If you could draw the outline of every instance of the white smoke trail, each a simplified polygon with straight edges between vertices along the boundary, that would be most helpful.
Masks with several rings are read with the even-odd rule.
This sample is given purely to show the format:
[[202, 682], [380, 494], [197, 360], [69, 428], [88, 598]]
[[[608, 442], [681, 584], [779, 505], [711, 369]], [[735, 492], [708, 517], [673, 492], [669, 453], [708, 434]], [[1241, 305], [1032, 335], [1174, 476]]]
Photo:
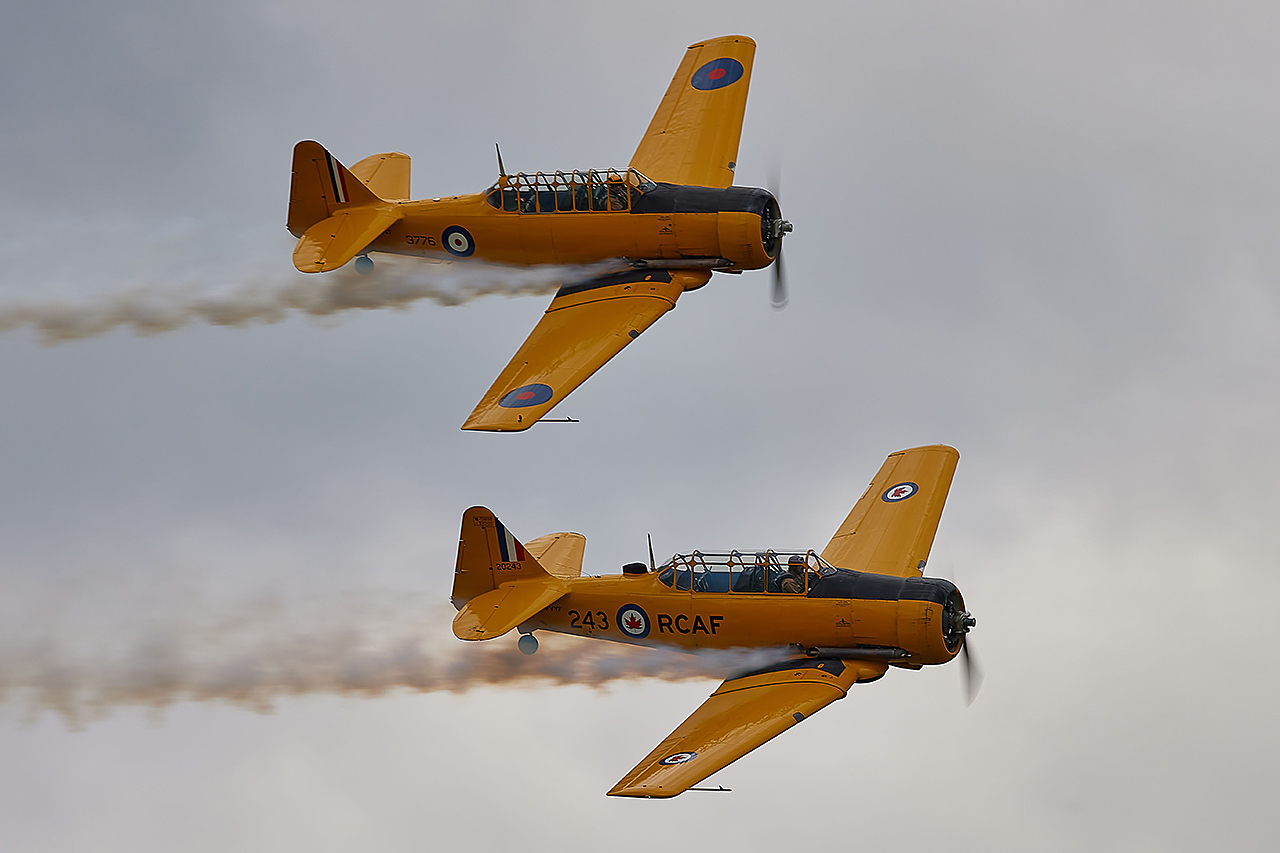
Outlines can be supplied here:
[[449, 307], [490, 295], [553, 294], [563, 282], [581, 280], [622, 268], [616, 260], [593, 265], [516, 267], [474, 262], [438, 262], [378, 254], [374, 271], [362, 276], [350, 265], [331, 273], [306, 275], [290, 270], [273, 275], [247, 274], [234, 284], [203, 280], [214, 273], [183, 276], [184, 283], [160, 282], [155, 278], [103, 293], [65, 298], [30, 298], [6, 294], [0, 298], [0, 332], [31, 326], [46, 345], [96, 336], [123, 326], [143, 335], [159, 334], [196, 322], [232, 326], [280, 322], [293, 314], [324, 318], [346, 311], [404, 307], [417, 300], [429, 300]]
[[268, 596], [215, 608], [189, 605], [139, 620], [95, 628], [46, 615], [0, 626], [0, 703], [29, 721], [50, 712], [79, 727], [124, 706], [160, 709], [179, 702], [220, 701], [267, 713], [280, 698], [310, 694], [381, 695], [391, 691], [463, 691], [483, 685], [535, 683], [603, 685], [618, 679], [647, 678], [676, 679], [717, 678], [778, 659], [777, 652], [735, 651], [697, 654], [542, 634], [540, 651], [529, 657], [517, 651], [514, 636], [474, 644], [455, 639], [449, 629], [454, 610], [432, 598], [361, 594], [330, 600], [290, 601]]

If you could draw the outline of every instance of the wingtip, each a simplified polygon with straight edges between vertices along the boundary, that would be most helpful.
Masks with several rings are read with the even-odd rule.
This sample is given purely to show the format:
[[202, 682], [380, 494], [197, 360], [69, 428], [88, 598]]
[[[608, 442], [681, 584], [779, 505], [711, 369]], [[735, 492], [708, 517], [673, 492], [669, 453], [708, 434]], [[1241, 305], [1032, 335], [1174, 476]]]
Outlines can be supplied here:
[[651, 788], [643, 786], [637, 787], [627, 787], [620, 784], [606, 792], [606, 796], [653, 799], [663, 799], [678, 796], [684, 790], [672, 791], [663, 790], [661, 787]]
[[949, 454], [953, 454], [958, 458], [960, 454], [958, 450], [950, 445], [940, 444], [935, 444], [906, 448], [892, 453], [891, 456], [896, 456], [908, 453], [927, 451], [937, 451]]
[[511, 423], [506, 421], [498, 422], [486, 420], [483, 416], [477, 417], [472, 415], [459, 429], [466, 431], [505, 432], [521, 432], [526, 430], [534, 424], [537, 420], [531, 420], [524, 422]]

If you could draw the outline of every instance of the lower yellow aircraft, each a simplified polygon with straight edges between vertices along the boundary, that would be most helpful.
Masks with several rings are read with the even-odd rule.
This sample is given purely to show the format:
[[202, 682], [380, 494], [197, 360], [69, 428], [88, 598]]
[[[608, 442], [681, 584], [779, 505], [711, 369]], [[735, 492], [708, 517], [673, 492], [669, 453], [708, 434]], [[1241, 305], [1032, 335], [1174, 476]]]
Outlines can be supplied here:
[[674, 797], [844, 695], [853, 685], [881, 679], [890, 666], [912, 669], [949, 662], [963, 651], [970, 692], [976, 689], [965, 637], [975, 623], [954, 583], [922, 575], [960, 454], [950, 446], [934, 445], [892, 453], [822, 552], [734, 551], [677, 555], [660, 567], [631, 562], [615, 576], [581, 576], [586, 537], [576, 533], [555, 533], [521, 544], [488, 508], [472, 507], [463, 514], [452, 599], [459, 612], [452, 625], [457, 638], [485, 641], [518, 629], [520, 651], [537, 652], [536, 629], [633, 644], [684, 649], [775, 649], [779, 663], [754, 671], [732, 674], [701, 706], [607, 793], [618, 797]]
[[354, 259], [357, 270], [373, 270], [372, 252], [454, 260], [479, 259], [513, 265], [617, 263], [615, 272], [588, 280], [565, 282], [540, 321], [462, 426], [469, 430], [516, 431], [528, 428], [671, 308], [682, 293], [706, 285], [713, 271], [736, 273], [775, 265], [773, 299], [777, 308], [786, 303], [780, 260], [782, 238], [790, 230], [771, 191], [732, 186], [755, 49], [754, 40], [744, 36], [725, 36], [690, 45], [627, 169], [598, 169], [506, 174], [499, 155], [499, 180], [483, 193], [410, 201], [410, 158], [397, 152], [372, 155], [347, 169], [316, 141], [300, 141], [294, 149], [287, 229], [299, 239], [292, 258], [299, 271], [317, 273], [338, 269]]

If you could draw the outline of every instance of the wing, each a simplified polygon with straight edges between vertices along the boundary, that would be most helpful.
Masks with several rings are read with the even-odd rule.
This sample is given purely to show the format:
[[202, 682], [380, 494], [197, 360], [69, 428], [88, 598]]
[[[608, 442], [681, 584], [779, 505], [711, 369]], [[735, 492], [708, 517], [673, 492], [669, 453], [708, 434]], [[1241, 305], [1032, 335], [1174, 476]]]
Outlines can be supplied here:
[[890, 455], [820, 556], [836, 567], [901, 577], [919, 577], [929, 554], [959, 457], [958, 451], [944, 444], [904, 450]]
[[732, 186], [756, 43], [746, 36], [725, 36], [690, 45], [629, 165], [654, 181], [714, 187]]
[[659, 798], [676, 796], [834, 701], [844, 697], [854, 682], [876, 680], [888, 669], [885, 663], [823, 659], [792, 660], [774, 667], [725, 681], [700, 707], [609, 791], [608, 795]]
[[703, 285], [710, 278], [710, 271], [643, 269], [605, 276], [561, 287], [543, 317], [462, 426], [463, 430], [522, 431], [536, 422], [673, 306], [682, 291]]

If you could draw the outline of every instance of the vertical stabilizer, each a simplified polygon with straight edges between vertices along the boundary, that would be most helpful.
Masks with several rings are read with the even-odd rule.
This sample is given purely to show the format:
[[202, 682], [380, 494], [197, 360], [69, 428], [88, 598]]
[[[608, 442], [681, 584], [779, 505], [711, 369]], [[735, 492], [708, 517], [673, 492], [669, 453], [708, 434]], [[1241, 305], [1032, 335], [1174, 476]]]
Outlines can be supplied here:
[[408, 158], [403, 155], [377, 155], [362, 162], [363, 179], [352, 173], [316, 141], [302, 141], [295, 146], [287, 226], [299, 240], [293, 256], [295, 268], [306, 273], [327, 272], [341, 267], [358, 255], [367, 251], [367, 247], [401, 217], [399, 206], [376, 195], [365, 182], [391, 189], [402, 185], [407, 193]]
[[472, 507], [463, 513], [458, 554], [452, 596], [455, 607], [461, 608], [466, 602], [511, 581], [531, 579], [548, 579], [552, 577], [514, 535], [486, 507]]
[[289, 231], [296, 237], [301, 237], [312, 226], [341, 211], [352, 207], [379, 203], [381, 199], [316, 141], [301, 141], [294, 148], [290, 197], [287, 224]]

